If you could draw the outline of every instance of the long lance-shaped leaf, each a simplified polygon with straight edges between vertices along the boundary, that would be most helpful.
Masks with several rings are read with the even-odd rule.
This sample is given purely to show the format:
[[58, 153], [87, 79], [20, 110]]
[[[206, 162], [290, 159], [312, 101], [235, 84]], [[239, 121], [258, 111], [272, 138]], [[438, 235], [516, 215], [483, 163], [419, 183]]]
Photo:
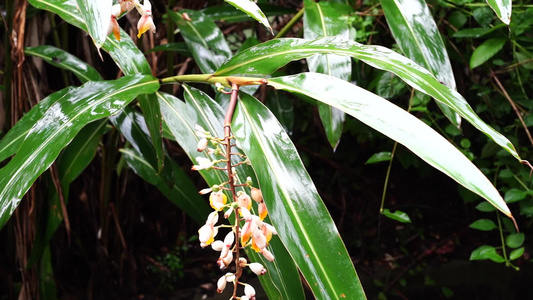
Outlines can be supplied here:
[[[104, 44], [102, 45], [102, 49], [108, 52], [120, 69], [127, 75], [132, 75], [140, 73], [150, 75], [151, 71], [150, 67], [144, 55], [135, 44], [126, 32], [120, 30], [121, 39], [119, 41], [111, 37], [106, 39]], [[145, 113], [152, 140], [156, 150], [158, 161], [157, 168], [161, 169], [164, 159], [164, 154], [162, 149], [161, 126], [161, 117], [159, 105], [154, 96], [145, 95], [138, 98], [142, 108]], [[32, 5], [38, 8], [53, 12], [69, 23], [83, 30], [87, 31], [87, 27], [84, 20], [81, 16], [75, 0], [28, 0]]]
[[273, 35], [273, 32], [268, 20], [264, 13], [260, 9], [255, 2], [248, 0], [224, 0], [228, 3], [240, 10], [244, 12], [249, 16], [253, 18], [259, 22], [269, 30]]
[[317, 53], [329, 53], [347, 55], [357, 58], [374, 67], [394, 73], [407, 83], [416, 89], [429, 95], [447, 105], [462, 116], [466, 120], [519, 160], [521, 159], [511, 142], [480, 119], [463, 97], [456, 91], [442, 84], [428, 71], [407, 58], [384, 47], [363, 45], [352, 41], [345, 41], [329, 37], [311, 41], [300, 39], [286, 39], [272, 40], [250, 48], [236, 55], [218, 69], [215, 75], [221, 76], [237, 74], [243, 74], [247, 75], [254, 74], [269, 74], [291, 61], [302, 59]]
[[97, 48], [100, 48], [104, 44], [107, 37], [107, 33], [111, 19], [111, 8], [114, 3], [110, 0], [75, 0], [78, 5], [81, 17], [84, 19], [89, 34], [92, 38]]
[[[440, 35], [436, 24], [425, 2], [421, 0], [381, 0], [382, 7], [390, 28], [395, 39], [403, 53], [409, 58], [428, 70], [439, 80], [453, 89], [456, 89], [456, 84], [446, 48]], [[437, 101], [437, 103], [446, 117], [457, 127], [459, 127], [461, 120], [459, 115], [441, 102]]]
[[[267, 207], [280, 238], [305, 278], [317, 299], [366, 299], [355, 269], [334, 223], [330, 216], [289, 137], [272, 113], [256, 99], [243, 93], [233, 120], [233, 132], [256, 172]], [[315, 73], [311, 74], [326, 76]]]
[[512, 1], [510, 0], [485, 0], [494, 11], [498, 17], [504, 24], [509, 25], [510, 25], [512, 12]]
[[[250, 19], [246, 14], [241, 11], [236, 10], [232, 7], [227, 5], [221, 5], [219, 6], [210, 6], [202, 10], [205, 15], [216, 21], [223, 21], [227, 23], [241, 22], [245, 22]], [[277, 5], [273, 5], [258, 3], [259, 8], [262, 10], [267, 17], [272, 16], [286, 15], [295, 14], [296, 12], [295, 10]]]
[[68, 87], [52, 94], [42, 100], [27, 113], [15, 124], [0, 141], [0, 161], [2, 161], [16, 153], [22, 143], [32, 128], [45, 114], [48, 109], [55, 104], [68, 95], [71, 91], [75, 89], [74, 87]]
[[212, 73], [228, 59], [232, 56], [231, 51], [225, 39], [223, 34], [213, 21], [202, 13], [198, 11], [186, 10], [182, 10], [178, 13], [169, 10], [168, 13], [171, 18], [179, 28], [181, 33], [201, 71], [206, 74]]
[[159, 87], [158, 81], [150, 75], [137, 75], [135, 76], [127, 76], [114, 81], [89, 82], [65, 95], [62, 100], [50, 106], [43, 116], [30, 130], [13, 159], [4, 167], [0, 171], [0, 229], [6, 223], [23, 196], [31, 186], [38, 176], [50, 166], [62, 150], [86, 124], [118, 112], [135, 98], [138, 94], [155, 92]]
[[43, 46], [29, 47], [25, 49], [25, 54], [41, 58], [53, 66], [71, 71], [82, 83], [89, 81], [97, 81], [103, 79], [96, 69], [73, 55], [61, 49], [52, 46], [44, 45]]
[[455, 147], [439, 134], [420, 120], [388, 101], [368, 91], [336, 78], [325, 75], [313, 73], [304, 73], [294, 76], [288, 76], [269, 79], [269, 85], [279, 89], [301, 94], [336, 107], [342, 110], [378, 131], [402, 144], [428, 163], [465, 187], [483, 197], [505, 214], [512, 218], [509, 209], [497, 190], [479, 169]]
[[[184, 85], [187, 104], [170, 94], [158, 93], [164, 118], [177, 141], [191, 159], [195, 162], [195, 157], [206, 155], [197, 152], [196, 148], [199, 139], [195, 134], [194, 126], [198, 124], [215, 135], [222, 134], [224, 113], [218, 104], [203, 93]], [[270, 299], [304, 299], [303, 291], [297, 269], [287, 251], [275, 236], [270, 243], [270, 249], [277, 259], [273, 262], [269, 262], [253, 251], [246, 251], [253, 262], [261, 262], [268, 270], [266, 275], [259, 277]], [[209, 171], [201, 170], [201, 174], [209, 186], [223, 182], [227, 180], [227, 174], [216, 170]], [[237, 168], [238, 173], [246, 172], [242, 165]], [[245, 174], [249, 176], [254, 176], [254, 174]]]
[[[327, 2], [316, 2], [312, 0], [304, 0], [304, 38], [312, 40], [320, 37], [335, 36], [344, 39], [349, 39], [349, 34], [347, 24], [343, 19], [350, 13], [351, 8], [348, 6]], [[332, 54], [320, 54], [306, 58], [310, 71], [326, 74], [350, 81], [351, 75], [351, 58]], [[332, 148], [336, 149], [341, 137], [345, 116], [343, 112], [337, 109], [319, 102], [318, 106], [320, 117], [326, 133], [329, 142]]]

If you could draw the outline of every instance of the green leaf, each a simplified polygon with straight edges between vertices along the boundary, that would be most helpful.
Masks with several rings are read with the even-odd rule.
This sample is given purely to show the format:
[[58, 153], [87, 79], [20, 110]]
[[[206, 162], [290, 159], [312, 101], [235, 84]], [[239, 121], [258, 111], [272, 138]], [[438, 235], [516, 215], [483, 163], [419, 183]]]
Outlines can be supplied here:
[[486, 0], [489, 5], [494, 11], [498, 17], [504, 24], [509, 25], [511, 21], [512, 9], [512, 1], [510, 0]]
[[111, 8], [114, 2], [107, 0], [76, 0], [77, 5], [78, 5], [81, 17], [83, 18], [87, 27], [89, 35], [91, 36], [97, 48], [101, 48], [105, 42], [107, 37], [107, 33], [109, 26], [111, 18]]
[[273, 32], [268, 20], [264, 13], [260, 9], [255, 2], [248, 0], [223, 0], [240, 10], [246, 13], [246, 14], [259, 22], [268, 29], [273, 36]]
[[[190, 10], [181, 10], [177, 13], [173, 11], [167, 10], [168, 14], [178, 27], [194, 58], [200, 69], [204, 74], [208, 74], [212, 73], [224, 63], [232, 54], [223, 34], [215, 23], [209, 17], [205, 16], [202, 12]], [[189, 19], [184, 19], [183, 14], [187, 14]]]
[[510, 234], [506, 237], [505, 242], [508, 247], [513, 248], [517, 248], [523, 245], [525, 238], [525, 237], [524, 233], [513, 233], [515, 234]]
[[[381, 0], [382, 8], [392, 33], [402, 52], [409, 58], [428, 70], [440, 81], [452, 89], [456, 89], [456, 84], [446, 48], [441, 37], [437, 26], [424, 0]], [[461, 122], [460, 116], [450, 108], [437, 100], [437, 103], [446, 117], [456, 126], [459, 127]]]
[[438, 133], [417, 118], [390, 102], [368, 91], [334, 77], [315, 73], [304, 73], [293, 76], [287, 76], [269, 79], [269, 85], [279, 89], [304, 95], [331, 105], [340, 109], [356, 118], [392, 139], [402, 144], [428, 163], [472, 191], [483, 197], [507, 215], [511, 216], [509, 209], [498, 192], [492, 184], [478, 168], [456, 148]]
[[353, 265], [335, 225], [305, 169], [291, 140], [273, 115], [256, 99], [243, 93], [232, 123], [232, 128], [237, 140], [250, 161], [256, 173], [269, 213], [283, 243], [293, 258], [317, 299], [338, 299], [348, 297], [352, 299], [366, 299]]
[[156, 46], [145, 53], [148, 53], [160, 51], [165, 51], [174, 52], [188, 57], [193, 56], [188, 48], [186, 43], [182, 42], [177, 42], [175, 43], [169, 43]]
[[[196, 157], [206, 155], [196, 151], [199, 138], [195, 134], [194, 126], [197, 124], [211, 132], [213, 136], [220, 136], [222, 133], [224, 113], [218, 104], [200, 91], [184, 85], [187, 104], [172, 95], [162, 93], [157, 93], [161, 106], [163, 117], [174, 135], [176, 140], [192, 160]], [[295, 264], [285, 248], [277, 237], [273, 237], [270, 243], [270, 250], [276, 258], [273, 263], [268, 261], [253, 251], [246, 251], [253, 262], [260, 262], [269, 270], [266, 275], [259, 277], [270, 299], [304, 299], [303, 290]], [[200, 173], [204, 178], [209, 186], [223, 182], [227, 180], [227, 175], [220, 171], [214, 170], [208, 172], [202, 169]], [[239, 172], [247, 170], [241, 169], [242, 165], [237, 168]], [[245, 175], [254, 176], [253, 172]]]
[[286, 93], [281, 93], [273, 89], [268, 92], [266, 99], [266, 105], [275, 116], [282, 125], [285, 131], [290, 135], [292, 135], [295, 114], [294, 107], [292, 100], [288, 97]]
[[483, 201], [484, 202], [479, 203], [475, 208], [480, 211], [485, 212], [492, 212], [496, 210], [494, 206], [487, 202]]
[[508, 39], [502, 38], [491, 38], [484, 42], [474, 50], [470, 59], [470, 68], [473, 69], [481, 65], [487, 61], [503, 48], [507, 40]]
[[[309, 39], [313, 39], [330, 36], [335, 36], [344, 39], [349, 39], [349, 31], [346, 22], [346, 17], [351, 11], [351, 7], [328, 2], [316, 2], [312, 0], [304, 0], [304, 38]], [[316, 72], [330, 75], [349, 81], [351, 78], [351, 58], [349, 57], [330, 54], [319, 54], [307, 58], [308, 67], [311, 72]], [[341, 137], [345, 115], [342, 111], [319, 102], [318, 107], [320, 117], [326, 133], [327, 138], [332, 148], [336, 149]]]
[[89, 82], [78, 88], [73, 90], [49, 108], [30, 130], [13, 159], [0, 170], [0, 228], [2, 227], [18, 205], [22, 196], [26, 193], [38, 176], [50, 166], [62, 150], [86, 124], [99, 119], [107, 117], [117, 112], [132, 101], [138, 94], [153, 92], [159, 88], [159, 82], [150, 75], [137, 75], [135, 76], [127, 76], [114, 81]]
[[398, 221], [402, 223], [411, 223], [411, 221], [408, 215], [404, 212], [397, 210], [396, 210], [393, 212], [392, 212], [388, 209], [384, 209], [382, 213], [385, 216], [391, 219]]
[[265, 75], [273, 72], [290, 61], [302, 59], [318, 53], [329, 53], [352, 56], [374, 67], [392, 72], [414, 88], [448, 105], [479, 130], [488, 136], [517, 159], [521, 159], [511, 142], [480, 119], [462, 96], [454, 90], [442, 84], [428, 71], [417, 65], [412, 61], [384, 47], [363, 45], [356, 42], [327, 37], [311, 41], [292, 38], [272, 40], [250, 48], [234, 56], [217, 70], [215, 75], [222, 76], [238, 74], [248, 75], [255, 74]]
[[157, 162], [154, 166], [156, 166], [156, 170], [159, 172], [162, 170], [165, 158], [165, 154], [163, 153], [162, 128], [161, 130], [162, 117], [160, 107], [157, 98], [156, 93], [152, 94], [144, 94], [138, 96], [138, 100], [141, 109], [144, 115], [148, 129], [150, 133], [150, 137], [153, 144], [156, 152]]
[[477, 220], [468, 226], [471, 228], [483, 231], [490, 231], [497, 228], [496, 224], [491, 220], [489, 219], [481, 219]]
[[69, 87], [54, 93], [43, 99], [20, 119], [7, 133], [0, 141], [0, 161], [2, 161], [14, 154], [15, 154], [31, 129], [45, 114], [49, 108], [57, 103], [76, 88], [73, 87]]
[[497, 253], [495, 248], [491, 246], [485, 245], [483, 245], [476, 249], [471, 253], [470, 260], [484, 260], [489, 259], [495, 262], [500, 263], [504, 262], [505, 260], [502, 256]]
[[523, 200], [527, 197], [528, 193], [524, 191], [518, 189], [512, 188], [505, 192], [504, 198], [507, 204], [508, 203], [512, 203], [517, 202]]
[[25, 54], [41, 58], [48, 63], [54, 66], [70, 71], [83, 83], [90, 81], [98, 81], [103, 79], [96, 69], [73, 55], [61, 49], [52, 46], [44, 45], [43, 46], [29, 47], [25, 49]]
[[[242, 22], [249, 21], [249, 17], [243, 11], [236, 10], [232, 7], [228, 5], [222, 5], [218, 6], [209, 6], [201, 11], [205, 15], [216, 21], [223, 21], [227, 23]], [[267, 17], [271, 16], [288, 15], [296, 13], [294, 9], [290, 9], [279, 5], [273, 5], [258, 3], [257, 4]]]
[[391, 152], [380, 152], [372, 155], [365, 163], [366, 164], [372, 164], [381, 162], [386, 161], [390, 161], [391, 157]]
[[460, 30], [456, 32], [452, 35], [454, 38], [478, 38], [483, 36], [501, 27], [506, 25], [501, 24], [503, 26], [497, 25], [493, 27], [489, 27], [469, 28]]
[[509, 258], [510, 260], [514, 260], [520, 258], [524, 253], [525, 248], [524, 247], [520, 247], [520, 248], [513, 250], [510, 254]]

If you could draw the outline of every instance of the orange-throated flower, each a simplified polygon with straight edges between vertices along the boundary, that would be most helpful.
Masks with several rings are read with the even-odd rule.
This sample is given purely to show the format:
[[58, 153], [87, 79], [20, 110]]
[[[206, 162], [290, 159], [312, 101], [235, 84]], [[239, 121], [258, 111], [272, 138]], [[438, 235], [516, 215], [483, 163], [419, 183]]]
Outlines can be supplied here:
[[149, 0], [144, 0], [144, 5], [140, 5], [139, 11], [142, 15], [137, 25], [138, 30], [138, 34], [137, 36], [139, 39], [141, 35], [147, 31], [150, 30], [155, 33], [156, 29], [156, 27], [153, 21], [152, 16], [152, 8], [151, 4]]

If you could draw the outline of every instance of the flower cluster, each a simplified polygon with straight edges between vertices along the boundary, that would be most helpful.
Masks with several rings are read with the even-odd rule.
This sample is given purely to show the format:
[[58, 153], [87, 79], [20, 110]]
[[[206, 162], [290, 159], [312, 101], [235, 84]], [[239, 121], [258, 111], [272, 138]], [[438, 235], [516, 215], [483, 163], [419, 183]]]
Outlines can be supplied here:
[[[220, 252], [217, 264], [221, 270], [227, 269], [231, 264], [235, 263], [235, 272], [228, 272], [217, 281], [217, 290], [220, 294], [229, 282], [235, 285], [235, 291], [238, 284], [244, 286], [244, 295], [237, 299], [255, 299], [255, 289], [250, 285], [239, 281], [243, 268], [248, 267], [251, 271], [259, 276], [264, 275], [267, 271], [262, 264], [255, 262], [250, 263], [244, 258], [240, 257], [240, 249], [248, 247], [261, 254], [269, 261], [274, 261], [274, 256], [268, 249], [268, 245], [273, 235], [277, 233], [274, 227], [264, 221], [268, 213], [261, 190], [252, 186], [252, 180], [249, 176], [245, 183], [239, 184], [235, 172], [235, 167], [247, 161], [242, 154], [229, 151], [233, 145], [229, 136], [224, 139], [214, 137], [207, 131], [196, 125], [196, 134], [200, 139], [197, 146], [197, 151], [222, 156], [220, 160], [214, 160], [204, 157], [196, 157], [197, 164], [192, 167], [193, 170], [222, 170], [228, 173], [229, 180], [225, 182], [201, 190], [199, 194], [209, 194], [209, 202], [214, 211], [210, 213], [204, 225], [198, 230], [200, 244], [202, 248], [210, 245], [213, 250]], [[224, 224], [217, 225], [221, 212], [225, 220], [233, 216], [235, 220], [232, 225]], [[215, 240], [220, 228], [232, 228], [222, 240]], [[232, 155], [239, 155], [244, 161], [234, 165], [230, 164]], [[221, 163], [226, 163], [226, 167], [219, 167]], [[227, 192], [231, 197], [232, 201], [228, 201]], [[226, 146], [225, 151], [220, 146]]]
[[140, 4], [139, 0], [118, 0], [119, 3], [112, 6], [111, 13], [111, 19], [109, 25], [108, 31], [108, 35], [112, 33], [116, 39], [120, 41], [120, 28], [117, 20], [123, 13], [127, 13], [134, 9], [135, 7], [141, 16], [139, 20], [137, 25], [138, 33], [137, 37], [139, 37], [144, 33], [149, 30], [155, 33], [156, 28], [152, 18], [152, 8], [151, 4], [149, 0], [144, 0], [144, 4]]

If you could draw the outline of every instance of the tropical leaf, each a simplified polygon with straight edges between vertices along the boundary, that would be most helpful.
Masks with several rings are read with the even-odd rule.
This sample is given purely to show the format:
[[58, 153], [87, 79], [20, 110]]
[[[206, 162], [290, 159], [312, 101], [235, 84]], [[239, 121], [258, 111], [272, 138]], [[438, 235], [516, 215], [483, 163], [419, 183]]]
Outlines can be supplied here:
[[485, 41], [474, 50], [470, 59], [470, 68], [473, 69], [481, 65], [487, 61], [491, 58], [497, 53], [501, 50], [507, 41], [507, 39], [503, 38], [492, 38]]
[[[205, 157], [206, 153], [198, 153], [196, 149], [199, 138], [195, 134], [194, 126], [198, 125], [211, 132], [213, 136], [222, 136], [224, 112], [217, 103], [204, 93], [185, 85], [184, 84], [186, 103], [171, 95], [163, 93], [157, 93], [161, 105], [163, 116], [176, 140], [194, 162], [197, 156]], [[261, 262], [268, 270], [266, 275], [260, 277], [261, 282], [270, 299], [303, 299], [304, 295], [298, 272], [294, 263], [281, 242], [275, 236], [270, 243], [270, 250], [277, 259], [273, 262], [269, 262], [253, 251], [246, 251], [252, 261]], [[216, 170], [209, 171], [199, 170], [209, 187], [227, 180], [227, 174]], [[255, 177], [250, 167], [241, 164], [237, 170], [237, 174], [243, 173], [247, 176]]]
[[29, 47], [25, 49], [25, 54], [41, 58], [48, 63], [56, 67], [71, 71], [82, 83], [89, 81], [98, 81], [103, 79], [96, 69], [73, 55], [61, 49], [52, 46], [44, 45], [43, 46]]
[[512, 217], [508, 207], [498, 191], [479, 169], [456, 148], [443, 137], [423, 122], [392, 103], [370, 92], [347, 82], [330, 76], [314, 73], [303, 73], [298, 75], [273, 78], [269, 79], [269, 85], [287, 91], [304, 95], [338, 108], [392, 139], [402, 144], [428, 163], [465, 187], [483, 197], [508, 216]]
[[265, 15], [254, 1], [246, 0], [224, 0], [228, 3], [247, 14], [247, 15], [251, 17], [259, 22], [268, 29], [273, 36], [273, 32], [268, 20]]
[[111, 8], [114, 2], [107, 0], [76, 0], [81, 16], [84, 20], [89, 34], [92, 38], [97, 48], [101, 48], [105, 42], [111, 18]]
[[498, 17], [504, 24], [509, 25], [510, 25], [512, 12], [512, 1], [510, 0], [485, 0], [494, 11]]
[[149, 75], [137, 75], [135, 76], [127, 76], [114, 81], [89, 82], [65, 95], [59, 101], [54, 103], [33, 126], [27, 134], [17, 153], [11, 161], [0, 170], [0, 229], [4, 225], [15, 209], [24, 195], [39, 175], [47, 169], [57, 157], [62, 149], [66, 146], [85, 125], [93, 121], [107, 117], [118, 112], [135, 98], [138, 94], [155, 92], [159, 87], [158, 80]]
[[282, 241], [305, 278], [317, 299], [339, 299], [349, 297], [353, 299], [366, 299], [353, 265], [335, 225], [304, 167], [296, 150], [287, 134], [271, 112], [254, 98], [243, 93], [232, 123], [233, 132], [255, 171], [270, 215]]
[[[327, 2], [316, 2], [312, 0], [304, 0], [304, 38], [309, 39], [314, 39], [322, 37], [334, 36], [344, 39], [349, 39], [349, 33], [346, 21], [342, 20], [351, 12], [350, 6]], [[317, 72], [340, 78], [344, 80], [350, 81], [351, 77], [351, 58], [332, 54], [319, 54], [307, 58], [308, 67], [311, 72]], [[341, 137], [345, 115], [342, 111], [319, 102], [318, 107], [321, 120], [323, 125], [329, 142], [332, 148], [336, 149]]]
[[340, 54], [355, 57], [374, 67], [394, 73], [407, 83], [416, 89], [446, 104], [459, 114], [466, 120], [519, 160], [521, 159], [511, 142], [480, 119], [462, 96], [454, 90], [440, 83], [431, 73], [410, 60], [386, 48], [379, 46], [367, 46], [354, 42], [327, 37], [311, 41], [293, 38], [272, 40], [250, 48], [234, 56], [217, 70], [215, 75], [222, 76], [240, 74], [245, 75], [258, 74], [262, 75], [269, 74], [291, 61], [305, 58], [318, 53], [329, 53]]
[[168, 10], [168, 14], [178, 27], [193, 56], [201, 71], [206, 74], [213, 73], [224, 62], [232, 56], [231, 51], [225, 39], [223, 34], [213, 21], [202, 13], [198, 11], [186, 10], [182, 10], [178, 13]]
[[[421, 66], [428, 70], [440, 81], [452, 89], [456, 89], [456, 85], [454, 76], [446, 49], [435, 22], [424, 0], [381, 0], [381, 5], [386, 18], [394, 38], [405, 56], [411, 59]], [[459, 127], [461, 120], [459, 115], [447, 106], [441, 102], [437, 101], [437, 103], [446, 117], [457, 127]]]
[[[249, 20], [249, 16], [245, 13], [239, 10], [235, 10], [233, 7], [226, 5], [221, 5], [219, 6], [210, 6], [202, 10], [202, 13], [207, 16], [216, 21], [223, 21], [228, 23], [241, 22], [245, 22]], [[271, 16], [288, 15], [296, 13], [293, 9], [288, 8], [277, 5], [273, 5], [260, 3], [257, 4], [261, 10], [267, 17]]]

